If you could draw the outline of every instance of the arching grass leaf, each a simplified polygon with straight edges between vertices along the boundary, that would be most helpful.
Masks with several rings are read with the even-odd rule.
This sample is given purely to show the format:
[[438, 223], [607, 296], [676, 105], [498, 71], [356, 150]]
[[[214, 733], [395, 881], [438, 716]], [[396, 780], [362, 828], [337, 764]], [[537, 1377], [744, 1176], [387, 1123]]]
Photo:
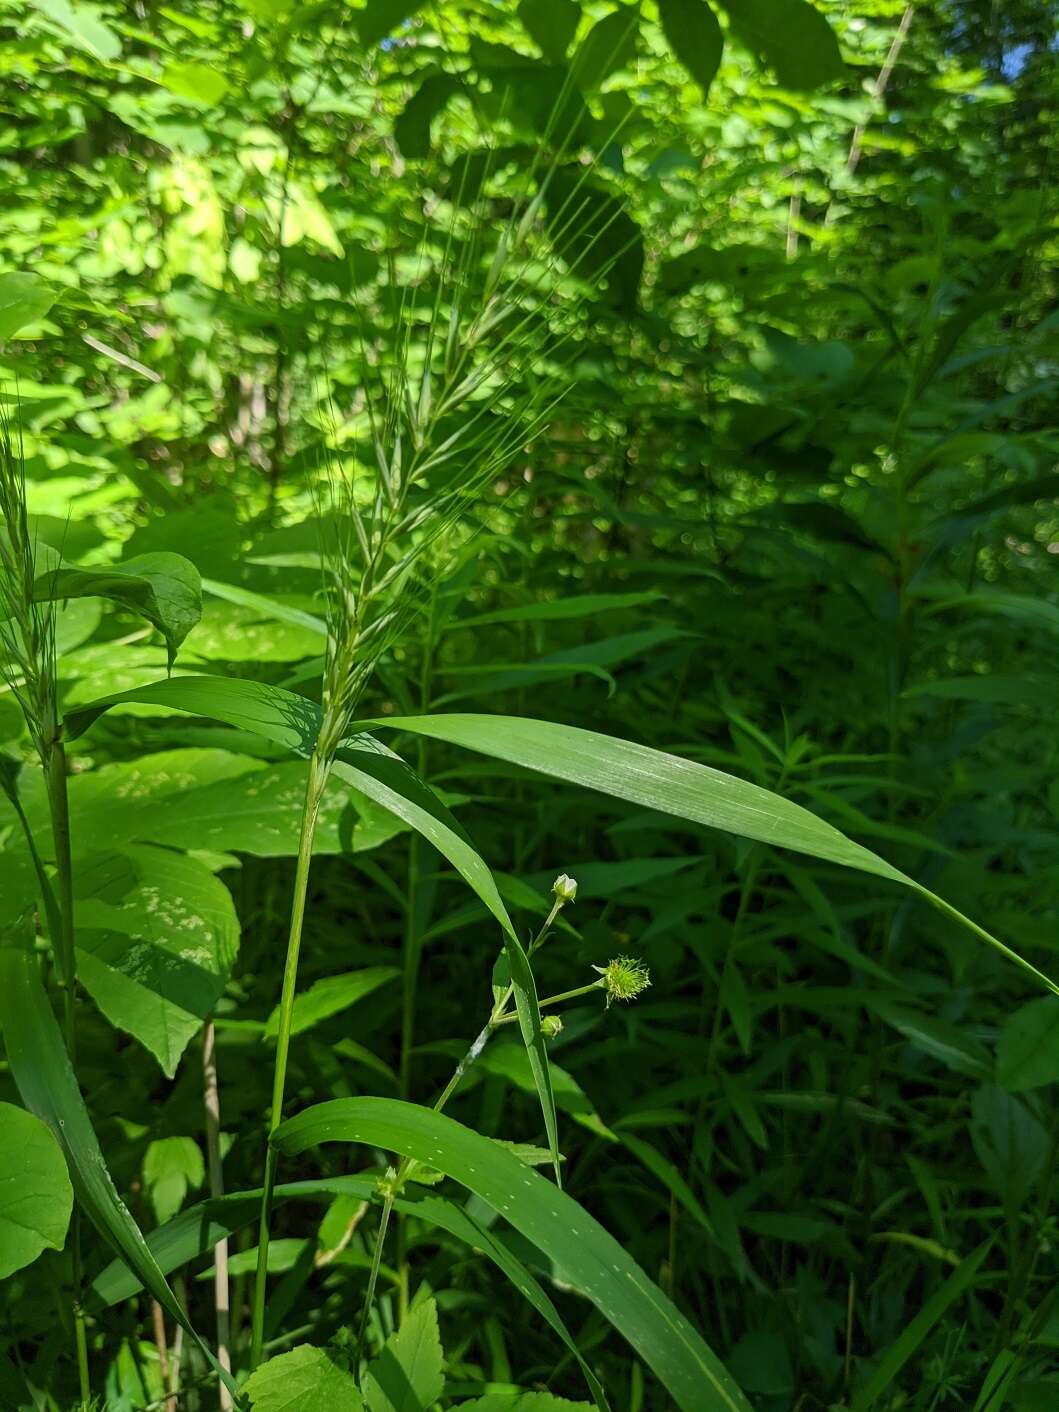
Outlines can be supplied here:
[[683, 1412], [750, 1412], [749, 1405], [719, 1360], [682, 1315], [644, 1273], [623, 1247], [579, 1205], [491, 1140], [434, 1111], [393, 1100], [367, 1098], [338, 1100], [315, 1106], [280, 1125], [273, 1139], [280, 1152], [292, 1156], [326, 1141], [362, 1142], [411, 1157], [456, 1179], [492, 1207], [561, 1268], [563, 1278], [589, 1298], [653, 1370]]
[[[432, 1192], [409, 1189], [395, 1200], [396, 1210], [444, 1231], [485, 1256], [495, 1264], [563, 1342], [580, 1366], [599, 1412], [610, 1412], [603, 1388], [582, 1355], [577, 1344], [544, 1288], [509, 1248], [462, 1207]], [[167, 1274], [211, 1249], [220, 1240], [259, 1218], [261, 1190], [252, 1190], [197, 1204], [151, 1233], [146, 1239], [161, 1269]], [[279, 1184], [274, 1191], [275, 1205], [296, 1200], [328, 1200], [337, 1195], [381, 1204], [376, 1176], [367, 1174], [326, 1178]], [[114, 1260], [95, 1280], [91, 1291], [103, 1305], [113, 1305], [134, 1295], [141, 1286], [134, 1273], [122, 1260]]]
[[566, 725], [522, 717], [453, 713], [412, 717], [388, 717], [360, 723], [359, 727], [387, 727], [442, 740], [584, 787], [592, 788], [650, 809], [859, 870], [908, 887], [933, 906], [984, 940], [1056, 995], [1059, 986], [1020, 955], [934, 893], [805, 808], [784, 797], [733, 775], [633, 742]]

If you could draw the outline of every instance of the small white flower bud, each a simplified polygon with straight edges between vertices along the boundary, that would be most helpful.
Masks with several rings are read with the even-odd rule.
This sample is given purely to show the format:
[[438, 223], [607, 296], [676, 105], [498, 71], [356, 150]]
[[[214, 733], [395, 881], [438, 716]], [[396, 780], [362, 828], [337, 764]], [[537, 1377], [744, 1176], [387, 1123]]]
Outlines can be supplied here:
[[573, 902], [577, 897], [577, 881], [564, 873], [559, 875], [553, 884], [552, 891], [561, 903]]

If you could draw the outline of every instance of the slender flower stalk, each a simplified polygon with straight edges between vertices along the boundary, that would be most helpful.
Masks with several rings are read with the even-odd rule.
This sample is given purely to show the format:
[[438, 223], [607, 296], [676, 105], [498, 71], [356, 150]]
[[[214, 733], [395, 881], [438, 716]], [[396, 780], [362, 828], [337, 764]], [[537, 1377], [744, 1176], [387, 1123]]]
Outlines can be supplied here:
[[[74, 897], [67, 778], [68, 770], [58, 709], [54, 608], [47, 591], [47, 574], [57, 566], [58, 555], [37, 543], [29, 523], [22, 447], [6, 421], [0, 421], [0, 630], [0, 670], [19, 703], [45, 778], [52, 833], [56, 884], [54, 891], [45, 873], [21, 808], [17, 809], [38, 874], [46, 918], [63, 990], [64, 1037], [71, 1064], [76, 1063], [75, 938]], [[85, 1318], [81, 1300], [80, 1215], [75, 1206], [69, 1232], [73, 1289], [72, 1306], [80, 1395], [85, 1402], [91, 1395]]]
[[[203, 1074], [208, 1178], [211, 1200], [223, 1197], [223, 1174], [220, 1141], [220, 1105], [216, 1053], [216, 1030], [212, 1017], [206, 1023], [203, 1033]], [[218, 1364], [227, 1372], [231, 1373], [231, 1357], [230, 1298], [227, 1237], [223, 1237], [214, 1245], [214, 1299], [216, 1319]], [[218, 1379], [220, 1412], [231, 1412], [233, 1399], [224, 1381]]]
[[[367, 1290], [355, 1347], [354, 1366], [359, 1361], [373, 1304], [384, 1244], [395, 1200], [421, 1163], [407, 1156], [378, 1182], [378, 1189], [384, 1200], [377, 1230]], [[631, 1001], [651, 984], [647, 968], [641, 961], [626, 957], [613, 959], [605, 968], [594, 967], [600, 974], [600, 979], [540, 1001], [541, 1006], [555, 1004], [600, 990], [606, 991], [608, 1009], [612, 1000]], [[509, 1009], [513, 995], [513, 987], [509, 985], [496, 1000], [486, 1023], [457, 1065], [432, 1107], [435, 1112], [441, 1112], [458, 1089], [464, 1077], [485, 1050], [497, 1030], [518, 1019], [517, 1012]], [[527, 948], [527, 956], [535, 954], [550, 936], [553, 925], [563, 907], [577, 897], [577, 882], [562, 873], [553, 886], [554, 901], [543, 924]], [[550, 1039], [562, 1032], [562, 1020], [556, 1015], [542, 1017], [542, 1032]]]

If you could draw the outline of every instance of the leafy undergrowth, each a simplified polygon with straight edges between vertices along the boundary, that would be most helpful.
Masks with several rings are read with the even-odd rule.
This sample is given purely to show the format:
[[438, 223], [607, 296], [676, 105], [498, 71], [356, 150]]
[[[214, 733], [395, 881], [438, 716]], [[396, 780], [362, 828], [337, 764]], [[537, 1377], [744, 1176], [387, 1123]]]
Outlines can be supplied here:
[[1053, 24], [1036, 3], [663, 0], [640, 7], [526, 0], [516, 6], [227, 0], [127, 12], [106, 1], [13, 0], [6, 15], [0, 302], [0, 1405], [1, 1412], [562, 1412], [1036, 1412], [1056, 1406], [1059, 1015], [1056, 701], [1059, 568]]

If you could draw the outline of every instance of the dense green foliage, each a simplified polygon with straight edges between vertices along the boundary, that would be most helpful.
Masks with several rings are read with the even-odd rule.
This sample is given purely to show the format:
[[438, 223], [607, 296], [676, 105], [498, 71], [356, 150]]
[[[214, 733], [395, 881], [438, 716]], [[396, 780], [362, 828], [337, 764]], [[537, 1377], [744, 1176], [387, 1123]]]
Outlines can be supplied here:
[[252, 1412], [751, 1412], [1034, 1412], [1059, 1405], [1056, 1193], [1059, 1186], [1059, 741], [1059, 488], [1055, 13], [1035, 0], [738, 0], [370, 2], [4, 0], [0, 36], [0, 1412], [239, 1408]]

